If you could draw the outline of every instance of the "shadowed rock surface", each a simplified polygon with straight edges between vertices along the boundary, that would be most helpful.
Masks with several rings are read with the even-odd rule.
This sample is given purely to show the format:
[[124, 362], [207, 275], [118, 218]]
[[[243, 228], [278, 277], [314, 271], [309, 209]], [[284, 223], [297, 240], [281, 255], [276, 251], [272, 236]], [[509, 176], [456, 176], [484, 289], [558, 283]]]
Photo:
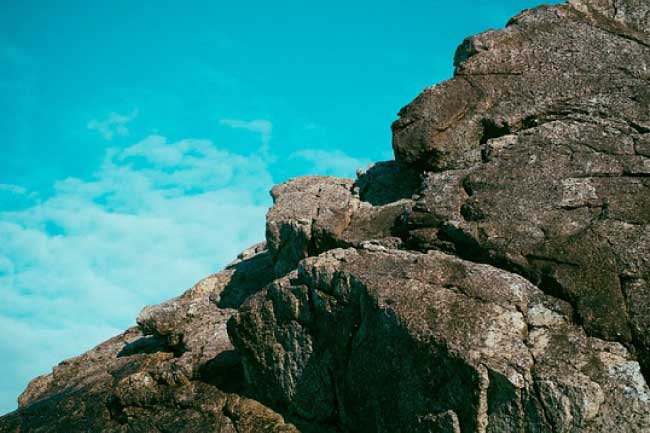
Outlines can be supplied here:
[[229, 324], [231, 338], [242, 355], [247, 379], [256, 385], [258, 397], [276, 407], [285, 407], [305, 419], [341, 426], [345, 431], [430, 432], [434, 423], [458, 424], [449, 431], [475, 432], [565, 431], [614, 432], [650, 431], [650, 392], [633, 357], [622, 345], [586, 336], [583, 330], [573, 322], [571, 305], [545, 294], [522, 277], [490, 266], [470, 262], [436, 251], [425, 254], [373, 247], [366, 249], [335, 250], [302, 262], [296, 271], [248, 300]]
[[375, 163], [354, 180], [315, 176], [292, 179], [272, 189], [274, 205], [267, 215], [266, 243], [251, 247], [221, 273], [210, 276], [179, 297], [141, 311], [136, 327], [55, 368], [51, 374], [34, 379], [19, 399], [19, 410], [0, 419], [0, 432], [238, 432], [637, 433], [650, 432], [650, 163], [650, 2], [639, 0], [574, 0], [522, 12], [499, 31], [492, 30], [466, 39], [457, 50], [455, 78], [428, 89], [402, 110], [392, 128], [396, 161]]

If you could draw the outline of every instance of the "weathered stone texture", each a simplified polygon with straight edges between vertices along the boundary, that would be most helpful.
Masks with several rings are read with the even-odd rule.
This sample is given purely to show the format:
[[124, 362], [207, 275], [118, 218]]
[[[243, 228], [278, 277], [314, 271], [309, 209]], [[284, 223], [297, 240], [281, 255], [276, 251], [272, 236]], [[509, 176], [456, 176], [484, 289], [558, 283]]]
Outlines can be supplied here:
[[54, 368], [53, 373], [34, 379], [20, 398], [19, 410], [0, 419], [0, 432], [215, 432], [630, 433], [650, 433], [650, 154], [650, 3], [644, 0], [572, 0], [567, 3], [524, 11], [501, 30], [491, 30], [464, 40], [456, 52], [454, 78], [426, 90], [400, 112], [392, 130], [396, 161], [381, 162], [358, 172], [357, 180], [315, 176], [292, 179], [272, 189], [274, 204], [266, 219], [266, 242], [247, 250], [221, 273], [210, 276], [178, 298], [142, 310], [135, 327]]
[[650, 392], [640, 372], [640, 366], [622, 345], [586, 336], [580, 326], [573, 322], [571, 305], [549, 296], [520, 276], [487, 265], [473, 263], [435, 251], [425, 254], [374, 247], [369, 250], [338, 249], [301, 262], [299, 269], [248, 300], [229, 324], [230, 336], [243, 357], [247, 380], [257, 385], [258, 397], [272, 406], [285, 408], [303, 418], [340, 426], [346, 431], [428, 432], [432, 422], [465, 432], [565, 431], [570, 432], [642, 432], [650, 429]]

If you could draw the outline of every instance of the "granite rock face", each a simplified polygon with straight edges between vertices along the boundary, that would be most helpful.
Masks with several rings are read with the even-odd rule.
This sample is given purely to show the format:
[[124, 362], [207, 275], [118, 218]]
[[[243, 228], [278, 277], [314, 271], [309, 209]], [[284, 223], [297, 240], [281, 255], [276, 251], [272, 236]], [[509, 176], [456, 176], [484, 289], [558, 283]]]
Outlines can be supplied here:
[[[297, 270], [248, 300], [229, 324], [231, 339], [242, 355], [248, 381], [257, 385], [258, 396], [275, 407], [285, 407], [303, 418], [340, 427], [343, 431], [422, 432], [615, 432], [650, 431], [650, 393], [636, 361], [621, 344], [590, 337], [572, 321], [572, 306], [546, 294], [522, 277], [489, 265], [472, 263], [438, 251], [422, 254], [373, 246], [368, 249], [338, 249], [302, 261]], [[443, 423], [445, 429], [432, 426]]]
[[484, 262], [520, 273], [546, 291], [573, 304], [580, 321], [588, 334], [623, 343], [636, 351], [645, 370], [650, 369], [650, 317], [645, 300], [650, 292], [650, 155], [648, 151], [650, 103], [650, 16], [647, 2], [613, 1], [579, 1], [527, 11], [512, 19], [504, 31], [491, 31], [466, 39], [456, 52], [456, 78], [424, 92], [403, 110], [393, 126], [395, 155], [405, 164], [416, 164], [429, 170], [420, 195], [406, 219], [407, 242], [413, 249], [441, 248], [469, 259]]
[[428, 89], [402, 110], [392, 129], [396, 161], [381, 162], [359, 172], [356, 180], [314, 176], [293, 179], [272, 189], [274, 205], [267, 215], [266, 242], [246, 251], [222, 272], [209, 277], [176, 299], [143, 310], [137, 320], [138, 326], [55, 368], [51, 374], [34, 379], [19, 399], [19, 410], [0, 419], [0, 432], [239, 432], [634, 433], [650, 432], [650, 73], [650, 2], [639, 0], [574, 0], [522, 12], [503, 28], [467, 38], [456, 51], [454, 79]]

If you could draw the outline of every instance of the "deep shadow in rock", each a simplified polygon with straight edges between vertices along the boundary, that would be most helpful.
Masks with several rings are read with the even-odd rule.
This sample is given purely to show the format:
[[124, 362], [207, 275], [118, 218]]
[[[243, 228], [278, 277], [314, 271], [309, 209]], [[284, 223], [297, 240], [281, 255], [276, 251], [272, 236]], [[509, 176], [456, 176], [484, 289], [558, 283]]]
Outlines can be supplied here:
[[234, 272], [229, 282], [224, 288], [220, 294], [219, 300], [217, 304], [219, 308], [231, 308], [236, 309], [250, 296], [258, 291], [272, 281], [274, 277], [273, 264], [270, 253], [266, 252], [262, 252], [248, 259], [242, 261], [230, 267]]
[[[438, 343], [423, 344], [411, 335], [397, 315], [390, 308], [380, 307], [368, 292], [367, 288], [348, 274], [342, 280], [350, 282], [348, 301], [339, 300], [330, 311], [322, 301], [316, 303], [324, 310], [311, 310], [313, 347], [308, 359], [296, 377], [291, 401], [287, 401], [279, 384], [283, 379], [270, 370], [258, 370], [252, 358], [248, 358], [252, 366], [250, 379], [255, 385], [260, 400], [302, 428], [301, 420], [321, 429], [316, 431], [405, 431], [421, 433], [431, 431], [418, 421], [421, 417], [451, 410], [461, 421], [462, 431], [475, 431], [475, 408], [478, 404], [479, 379], [473, 368]], [[264, 329], [238, 327], [232, 320], [228, 326], [235, 334], [235, 341], [242, 342], [239, 337], [267, 339]], [[281, 341], [287, 341], [283, 332], [294, 333], [293, 318], [285, 318], [279, 329], [271, 331]], [[234, 343], [250, 357], [250, 348]], [[382, 419], [382, 414], [393, 414], [388, 419]], [[280, 299], [272, 298], [274, 305], [280, 303]], [[288, 294], [277, 292], [282, 299]], [[250, 343], [258, 347], [258, 339]], [[389, 376], [392, 380], [376, 380]], [[298, 281], [311, 285], [310, 281]]]
[[124, 346], [117, 355], [118, 358], [122, 357], [126, 357], [138, 354], [149, 354], [161, 352], [166, 352], [173, 353], [174, 351], [167, 343], [164, 338], [157, 336], [144, 336]]
[[219, 353], [216, 357], [204, 364], [199, 369], [199, 374], [202, 381], [212, 385], [226, 392], [233, 393], [241, 392], [244, 381], [243, 367], [241, 363], [241, 358], [239, 354], [236, 350], [230, 350]]
[[403, 199], [410, 199], [419, 188], [421, 183], [420, 171], [410, 168], [401, 168], [396, 161], [377, 162], [364, 173], [360, 175], [354, 186], [358, 188], [361, 199], [376, 206], [384, 205], [390, 203]]

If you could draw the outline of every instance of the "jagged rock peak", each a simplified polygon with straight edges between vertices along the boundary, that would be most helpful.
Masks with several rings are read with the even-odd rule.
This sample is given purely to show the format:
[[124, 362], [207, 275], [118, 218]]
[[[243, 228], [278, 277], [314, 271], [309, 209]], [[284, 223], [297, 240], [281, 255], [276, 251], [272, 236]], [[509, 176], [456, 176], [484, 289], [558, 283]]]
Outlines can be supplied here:
[[466, 39], [458, 49], [455, 58], [455, 78], [428, 89], [400, 112], [400, 119], [393, 124], [393, 146], [398, 160], [404, 164], [414, 164], [427, 169], [442, 170], [467, 167], [481, 160], [480, 147], [488, 140], [520, 131], [545, 120], [550, 116], [574, 113], [615, 119], [634, 128], [636, 124], [643, 129], [647, 94], [649, 32], [648, 3], [642, 0], [598, 1], [578, 0], [556, 6], [544, 6], [524, 12], [511, 20], [505, 29], [497, 31], [492, 30]]

